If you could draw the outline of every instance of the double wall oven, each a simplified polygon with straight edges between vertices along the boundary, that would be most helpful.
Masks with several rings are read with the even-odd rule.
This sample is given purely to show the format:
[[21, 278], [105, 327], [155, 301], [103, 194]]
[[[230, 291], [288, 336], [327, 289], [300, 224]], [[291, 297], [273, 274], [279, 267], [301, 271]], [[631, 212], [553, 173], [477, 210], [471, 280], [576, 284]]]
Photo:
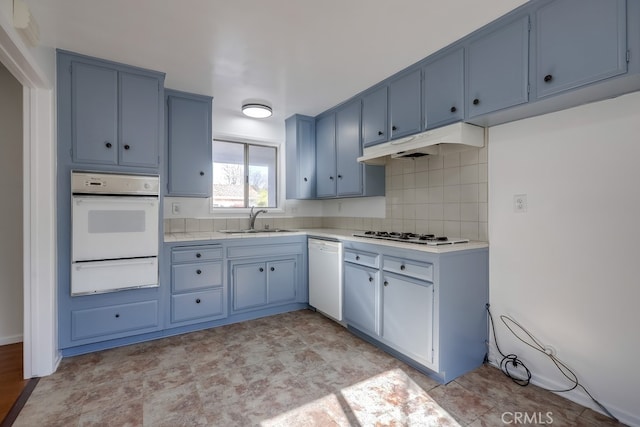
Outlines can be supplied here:
[[72, 236], [71, 295], [78, 295], [109, 292], [133, 288], [158, 286], [159, 218], [159, 177], [155, 175], [116, 174], [74, 171], [71, 178], [72, 206]]

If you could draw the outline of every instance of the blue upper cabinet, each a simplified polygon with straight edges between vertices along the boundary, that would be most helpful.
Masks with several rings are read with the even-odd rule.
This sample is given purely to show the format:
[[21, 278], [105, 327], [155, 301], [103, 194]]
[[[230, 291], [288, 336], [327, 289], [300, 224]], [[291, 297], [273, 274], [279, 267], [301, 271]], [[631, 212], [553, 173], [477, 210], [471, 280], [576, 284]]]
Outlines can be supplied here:
[[506, 24], [489, 28], [489, 32], [481, 32], [469, 42], [467, 49], [466, 74], [467, 83], [466, 98], [466, 109], [467, 117], [471, 118], [521, 104], [526, 103], [528, 99], [529, 39], [529, 16], [527, 15]]
[[388, 117], [387, 113], [388, 97], [388, 87], [385, 85], [363, 96], [362, 101], [362, 133], [363, 147], [367, 147], [373, 145], [385, 142], [389, 139], [388, 126]]
[[167, 108], [166, 120], [167, 124], [168, 170], [168, 195], [175, 196], [210, 197], [212, 192], [212, 97], [169, 90], [166, 90]]
[[336, 197], [336, 141], [335, 112], [317, 119], [316, 124], [316, 196], [320, 198], [325, 197]]
[[70, 68], [71, 76], [71, 90], [72, 138], [73, 158], [74, 162], [82, 163], [86, 162], [116, 165], [118, 161], [118, 74], [115, 70], [100, 66], [73, 61]]
[[424, 102], [425, 128], [430, 129], [462, 120], [464, 116], [464, 48], [459, 48], [435, 59], [424, 66], [423, 97]]
[[625, 73], [627, 69], [627, 53], [626, 0], [557, 0], [540, 7], [535, 14], [536, 21], [535, 30], [536, 54], [536, 98], [541, 98], [607, 78]]
[[316, 165], [315, 118], [301, 115], [295, 115], [290, 117], [285, 121], [286, 135], [286, 199], [312, 199], [315, 197], [316, 185]]
[[120, 108], [119, 113], [120, 133], [119, 156], [121, 165], [148, 167], [157, 167], [159, 160], [159, 145], [161, 129], [160, 114], [160, 106], [162, 102], [158, 79], [153, 77], [125, 72], [119, 72], [119, 90]]
[[58, 51], [58, 62], [59, 82], [58, 89], [59, 141], [70, 142], [71, 162], [79, 164], [97, 164], [114, 167], [120, 166], [150, 168], [158, 168], [160, 161], [160, 149], [163, 119], [164, 74], [80, 55]]
[[392, 80], [389, 84], [389, 123], [391, 131], [391, 139], [396, 139], [405, 136], [420, 132], [422, 125], [421, 119], [422, 117], [421, 105], [422, 107], [421, 94], [421, 68], [416, 68]]
[[361, 195], [363, 190], [363, 175], [362, 173], [363, 165], [357, 162], [357, 158], [361, 155], [360, 121], [361, 117], [361, 104], [358, 99], [340, 108], [336, 113], [336, 146], [337, 196], [350, 196]]

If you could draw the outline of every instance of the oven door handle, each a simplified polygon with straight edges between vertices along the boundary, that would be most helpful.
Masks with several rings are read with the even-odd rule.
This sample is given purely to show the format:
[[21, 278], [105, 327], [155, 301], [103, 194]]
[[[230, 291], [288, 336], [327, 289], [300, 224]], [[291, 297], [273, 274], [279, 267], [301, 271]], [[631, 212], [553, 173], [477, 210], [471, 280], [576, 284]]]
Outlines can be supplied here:
[[132, 197], [112, 196], [88, 196], [84, 195], [82, 196], [73, 196], [73, 200], [76, 205], [83, 203], [122, 203], [139, 204], [142, 202], [147, 202], [152, 206], [157, 205], [159, 201], [158, 197], [136, 196]]

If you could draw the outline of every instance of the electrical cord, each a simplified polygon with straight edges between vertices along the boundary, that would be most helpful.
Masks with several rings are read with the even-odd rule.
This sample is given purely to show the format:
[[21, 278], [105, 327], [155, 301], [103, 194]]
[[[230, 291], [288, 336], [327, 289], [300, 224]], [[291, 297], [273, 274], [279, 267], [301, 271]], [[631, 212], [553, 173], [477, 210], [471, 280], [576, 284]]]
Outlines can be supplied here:
[[[548, 352], [546, 347], [539, 342], [530, 332], [515, 320], [505, 315], [499, 315], [502, 322], [517, 339], [533, 349], [547, 356], [567, 380], [568, 379], [573, 385], [564, 389], [550, 389], [543, 387], [539, 387], [545, 390], [556, 393], [568, 392], [580, 387], [592, 400], [596, 404], [610, 417], [617, 422], [619, 421], [611, 412], [592, 396], [590, 392], [580, 383], [576, 374], [564, 363], [560, 360], [552, 353]], [[494, 320], [490, 308], [490, 304], [486, 304], [489, 320], [492, 330], [496, 348], [501, 356], [500, 367], [503, 373], [515, 383], [521, 386], [526, 386], [530, 383], [532, 376], [531, 372], [516, 354], [504, 354], [498, 344]], [[511, 369], [518, 369], [525, 374], [526, 378], [513, 374], [515, 373]], [[524, 338], [514, 331], [514, 325], [522, 331], [527, 337]]]

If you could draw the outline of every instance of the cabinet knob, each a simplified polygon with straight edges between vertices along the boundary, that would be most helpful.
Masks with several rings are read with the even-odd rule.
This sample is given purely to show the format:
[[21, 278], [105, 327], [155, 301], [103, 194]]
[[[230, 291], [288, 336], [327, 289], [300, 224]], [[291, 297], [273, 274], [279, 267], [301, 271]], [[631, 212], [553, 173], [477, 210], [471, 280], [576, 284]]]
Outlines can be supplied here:
[[369, 277], [369, 282], [373, 282], [373, 277]]
[[260, 267], [259, 270], [261, 272], [265, 271], [264, 270], [264, 268]]
[[125, 143], [124, 148], [125, 150], [129, 150], [131, 148], [130, 145], [126, 144]]
[[307, 182], [309, 180], [307, 179], [309, 178], [305, 177], [303, 178], [304, 182]]
[[201, 171], [199, 172], [200, 176], [204, 176], [205, 175], [204, 171]]
[[451, 114], [452, 113], [455, 113], [457, 110], [458, 109], [454, 106], [453, 105], [450, 109]]
[[355, 259], [358, 260], [360, 260], [360, 256], [358, 254]]
[[396, 126], [392, 126], [392, 130], [394, 131], [398, 129], [397, 128]]
[[199, 268], [196, 272], [199, 276], [202, 272]]
[[119, 314], [115, 314], [115, 318], [119, 318], [121, 316]]
[[337, 175], [338, 179], [342, 179], [342, 175], [338, 175], [338, 177]]
[[551, 74], [547, 74], [549, 75], [544, 76], [543, 80], [545, 81], [543, 82], [547, 82], [547, 83], [552, 81], [553, 80], [553, 76]]
[[404, 271], [406, 268], [406, 266], [405, 265], [401, 265], [400, 268], [400, 270]]
[[378, 131], [378, 136], [382, 136], [384, 133], [382, 131]]
[[196, 253], [196, 258], [201, 258], [201, 253]]
[[198, 304], [202, 303], [201, 302], [201, 299], [199, 298], [198, 298], [194, 301]]
[[387, 287], [389, 283], [387, 282], [389, 281], [384, 281], [383, 285], [386, 287], [386, 285]]
[[274, 272], [272, 271], [275, 271], [275, 267], [271, 267], [270, 270], [270, 271]]
[[332, 176], [329, 177], [330, 180], [334, 180], [334, 177]]
[[478, 105], [480, 102], [481, 101], [477, 98], [476, 98], [472, 101], [473, 105]]
[[110, 148], [112, 147], [112, 143], [108, 142], [105, 143], [106, 148]]

